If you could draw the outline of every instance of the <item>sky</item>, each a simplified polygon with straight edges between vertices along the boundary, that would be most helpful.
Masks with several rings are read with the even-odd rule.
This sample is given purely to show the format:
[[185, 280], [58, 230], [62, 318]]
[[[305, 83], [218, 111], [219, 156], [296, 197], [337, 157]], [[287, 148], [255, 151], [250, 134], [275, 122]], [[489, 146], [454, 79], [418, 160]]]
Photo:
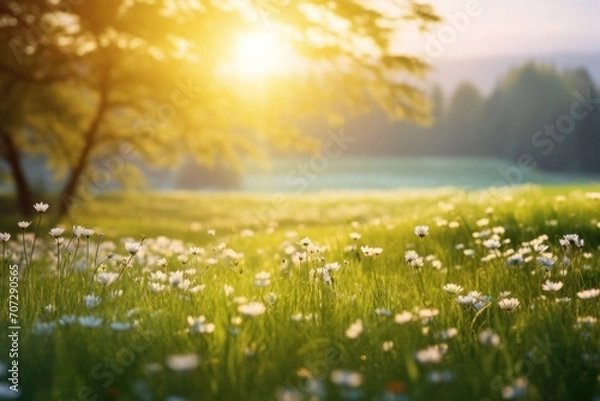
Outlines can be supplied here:
[[[428, 0], [445, 20], [442, 24], [435, 26], [430, 35], [416, 39], [410, 34], [405, 34], [404, 38], [399, 38], [410, 50], [419, 53], [424, 52], [430, 58], [467, 58], [512, 55], [550, 54], [559, 52], [584, 53], [600, 52], [600, 1], [596, 0]], [[452, 22], [452, 15], [467, 15], [467, 4], [473, 2], [480, 4], [466, 21], [459, 18], [456, 22]]]

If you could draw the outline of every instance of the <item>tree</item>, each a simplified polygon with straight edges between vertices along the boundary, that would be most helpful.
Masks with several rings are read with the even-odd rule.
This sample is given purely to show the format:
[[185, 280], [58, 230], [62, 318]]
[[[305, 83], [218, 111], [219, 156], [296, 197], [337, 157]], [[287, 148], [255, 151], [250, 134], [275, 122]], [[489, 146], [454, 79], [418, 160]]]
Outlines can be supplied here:
[[[4, 121], [0, 134], [3, 144], [2, 158], [10, 170], [23, 214], [31, 210], [30, 189], [22, 162], [26, 154], [42, 154], [60, 183], [60, 215], [88, 199], [111, 180], [133, 178], [132, 168], [138, 160], [157, 165], [173, 165], [190, 153], [203, 165], [214, 165], [218, 158], [239, 167], [242, 154], [259, 159], [270, 145], [285, 150], [315, 150], [315, 141], [294, 129], [295, 121], [312, 113], [346, 113], [364, 109], [368, 104], [377, 104], [393, 117], [424, 121], [428, 116], [428, 102], [415, 81], [400, 77], [422, 77], [428, 66], [421, 58], [395, 53], [392, 37], [408, 23], [418, 23], [424, 28], [438, 19], [429, 6], [410, 0], [390, 2], [383, 7], [364, 1], [293, 2], [272, 0], [255, 2], [234, 0], [200, 2], [193, 0], [100, 0], [83, 2], [72, 0], [14, 0], [0, 4], [0, 34], [4, 39], [0, 48], [1, 115]], [[258, 28], [282, 38], [294, 51], [301, 67], [293, 71], [250, 79], [231, 73], [231, 52], [239, 36]]]
[[[593, 107], [588, 104], [585, 105], [580, 103], [577, 107], [569, 111], [571, 117], [575, 119], [575, 126], [574, 131], [571, 135], [576, 138], [577, 146], [577, 160], [582, 171], [588, 173], [596, 173], [600, 172], [600, 159], [598, 156], [598, 149], [600, 149], [600, 111], [597, 107]], [[597, 99], [600, 95], [600, 90], [595, 88], [595, 84], [588, 72], [584, 69], [578, 69], [571, 71], [567, 71], [563, 73], [563, 79], [571, 94], [584, 99], [588, 94], [591, 99]], [[572, 97], [570, 101], [579, 100], [575, 97]]]
[[502, 157], [515, 161], [522, 155], [531, 155], [536, 165], [545, 170], [574, 170], [578, 167], [575, 152], [577, 139], [571, 135], [562, 136], [562, 134], [555, 132], [557, 120], [563, 115], [569, 112], [572, 99], [560, 75], [552, 68], [530, 63], [511, 71], [498, 87], [488, 103], [485, 113], [484, 127], [489, 127], [489, 133], [493, 138], [492, 143]]
[[479, 123], [481, 116], [481, 112], [483, 105], [483, 98], [478, 89], [473, 85], [469, 83], [463, 82], [456, 89], [449, 102], [449, 107], [445, 121], [444, 128], [449, 136], [450, 141], [446, 142], [449, 149], [452, 149], [455, 154], [470, 155], [481, 153], [485, 145], [485, 136], [479, 131]]

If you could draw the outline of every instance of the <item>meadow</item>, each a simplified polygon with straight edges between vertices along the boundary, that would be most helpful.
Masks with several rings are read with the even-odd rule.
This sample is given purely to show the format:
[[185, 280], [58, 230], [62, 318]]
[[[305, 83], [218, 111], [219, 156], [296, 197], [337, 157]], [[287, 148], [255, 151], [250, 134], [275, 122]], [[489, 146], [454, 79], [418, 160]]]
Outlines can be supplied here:
[[[36, 206], [40, 210], [29, 222], [4, 214], [0, 220], [3, 295], [0, 399], [41, 400], [229, 400], [233, 401], [366, 400], [600, 400], [600, 194], [598, 187], [521, 187], [469, 192], [453, 189], [262, 195], [242, 193], [118, 193], [104, 195], [77, 208], [70, 217], [57, 221], [52, 215], [54, 204]], [[17, 376], [19, 393], [9, 388]], [[18, 357], [9, 352], [16, 344]]]

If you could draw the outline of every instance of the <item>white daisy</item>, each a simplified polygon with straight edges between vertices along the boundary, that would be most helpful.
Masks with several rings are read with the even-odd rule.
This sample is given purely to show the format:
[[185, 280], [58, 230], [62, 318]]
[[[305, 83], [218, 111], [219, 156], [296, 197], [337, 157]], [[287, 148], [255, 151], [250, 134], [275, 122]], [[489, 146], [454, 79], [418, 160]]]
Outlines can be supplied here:
[[237, 308], [238, 312], [245, 316], [252, 317], [261, 315], [265, 312], [266, 308], [264, 304], [259, 302], [249, 302], [251, 303], [241, 305]]
[[590, 299], [598, 297], [600, 294], [600, 289], [588, 289], [590, 290], [585, 290], [578, 292], [577, 293], [577, 297], [581, 299]]
[[48, 210], [49, 206], [49, 205], [45, 203], [40, 202], [33, 205], [34, 209], [40, 214], [42, 214], [46, 212]]
[[512, 310], [518, 307], [520, 304], [519, 300], [516, 298], [506, 298], [499, 301], [498, 304], [499, 307], [504, 310]]
[[559, 290], [563, 287], [563, 283], [561, 282], [553, 282], [549, 280], [547, 280], [542, 284], [542, 288], [544, 291], [551, 292], [555, 292]]
[[416, 235], [420, 237], [420, 238], [424, 238], [428, 233], [429, 231], [429, 227], [425, 225], [419, 225], [417, 226], [416, 226], [414, 231]]

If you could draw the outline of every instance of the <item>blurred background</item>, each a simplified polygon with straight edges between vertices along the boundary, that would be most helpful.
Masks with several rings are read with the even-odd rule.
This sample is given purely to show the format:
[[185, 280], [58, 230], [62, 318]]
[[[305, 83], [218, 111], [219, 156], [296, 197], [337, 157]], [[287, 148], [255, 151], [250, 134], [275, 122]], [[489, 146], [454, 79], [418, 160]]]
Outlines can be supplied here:
[[40, 195], [60, 198], [62, 214], [108, 190], [230, 190], [296, 192], [452, 186], [472, 188], [540, 183], [595, 182], [600, 173], [600, 24], [600, 5], [590, 0], [562, 1], [473, 0], [415, 1], [318, 1], [270, 0], [248, 1], [27, 0], [1, 2], [0, 104], [0, 185], [5, 205], [26, 214]]

